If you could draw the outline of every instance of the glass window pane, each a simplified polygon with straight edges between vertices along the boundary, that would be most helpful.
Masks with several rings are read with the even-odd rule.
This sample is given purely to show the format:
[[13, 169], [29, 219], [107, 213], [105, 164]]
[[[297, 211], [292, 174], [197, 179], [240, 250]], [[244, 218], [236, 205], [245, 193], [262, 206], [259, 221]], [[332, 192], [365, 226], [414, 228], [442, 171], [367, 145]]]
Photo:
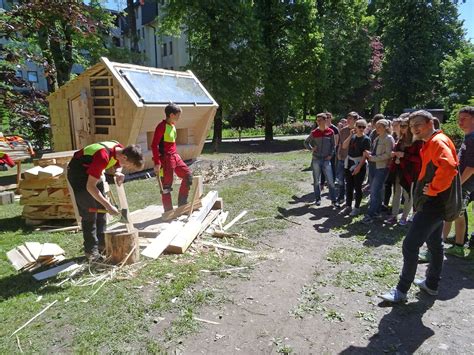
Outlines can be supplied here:
[[28, 81], [33, 82], [38, 82], [38, 78], [37, 73], [36, 71], [29, 71], [27, 72], [28, 80]]
[[123, 69], [119, 71], [132, 88], [143, 101], [144, 103], [165, 104], [172, 102], [179, 104], [212, 104], [213, 102], [209, 96], [205, 92], [194, 78], [188, 77], [179, 77], [155, 73], [136, 71]]

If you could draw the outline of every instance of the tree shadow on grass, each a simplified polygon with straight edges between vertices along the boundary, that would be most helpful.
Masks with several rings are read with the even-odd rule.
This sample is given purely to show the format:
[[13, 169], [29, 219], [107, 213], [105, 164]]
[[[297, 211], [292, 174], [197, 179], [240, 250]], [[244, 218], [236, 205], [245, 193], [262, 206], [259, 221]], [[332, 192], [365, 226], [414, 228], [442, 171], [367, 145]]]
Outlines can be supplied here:
[[393, 353], [410, 354], [415, 353], [426, 340], [435, 335], [436, 331], [429, 326], [436, 326], [433, 324], [428, 325], [423, 323], [423, 315], [437, 302], [453, 300], [459, 294], [462, 289], [474, 289], [474, 280], [472, 277], [474, 273], [474, 266], [471, 261], [454, 258], [445, 260], [442, 277], [440, 284], [438, 297], [430, 296], [419, 290], [416, 295], [417, 301], [406, 304], [392, 305], [382, 301], [378, 306], [382, 307], [392, 306], [391, 312], [383, 316], [379, 323], [378, 332], [369, 339], [369, 344], [365, 347], [350, 346], [341, 352], [341, 354], [370, 354]]

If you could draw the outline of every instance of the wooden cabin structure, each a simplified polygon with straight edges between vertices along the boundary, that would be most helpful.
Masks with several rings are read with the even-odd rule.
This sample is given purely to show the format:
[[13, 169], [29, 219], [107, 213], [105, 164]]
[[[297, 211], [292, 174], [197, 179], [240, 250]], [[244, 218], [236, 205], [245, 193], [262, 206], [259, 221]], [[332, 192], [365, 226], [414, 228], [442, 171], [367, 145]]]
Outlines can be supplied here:
[[48, 97], [50, 107], [52, 138], [55, 152], [77, 150], [91, 143], [114, 139], [125, 145], [134, 144], [140, 145], [146, 157], [146, 169], [152, 166], [152, 153], [150, 148], [156, 126], [165, 118], [164, 108], [170, 101], [180, 105], [183, 111], [177, 125], [177, 150], [184, 160], [193, 159], [200, 155], [207, 135], [218, 107], [219, 106], [191, 71], [184, 72], [112, 62], [103, 57], [98, 63], [61, 87]]

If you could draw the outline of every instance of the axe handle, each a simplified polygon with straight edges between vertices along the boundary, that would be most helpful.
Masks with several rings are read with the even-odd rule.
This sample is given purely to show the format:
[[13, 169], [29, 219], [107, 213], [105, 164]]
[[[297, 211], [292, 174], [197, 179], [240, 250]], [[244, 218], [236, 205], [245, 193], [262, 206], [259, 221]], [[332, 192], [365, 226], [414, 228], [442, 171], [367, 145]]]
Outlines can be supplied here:
[[157, 178], [160, 191], [161, 194], [163, 194], [163, 187], [161, 179], [159, 175], [156, 175], [156, 179]]
[[89, 208], [88, 211], [94, 213], [99, 213], [104, 214], [108, 213], [108, 211], [104, 209], [94, 208]]

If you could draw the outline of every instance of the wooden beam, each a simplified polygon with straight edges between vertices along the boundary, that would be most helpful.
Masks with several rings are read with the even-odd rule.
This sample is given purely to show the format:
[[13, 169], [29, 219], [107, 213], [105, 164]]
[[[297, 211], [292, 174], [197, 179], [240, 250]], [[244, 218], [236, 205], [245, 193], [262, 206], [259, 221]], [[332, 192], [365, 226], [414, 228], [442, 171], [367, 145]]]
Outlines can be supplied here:
[[128, 208], [128, 204], [124, 187], [123, 183], [119, 185], [117, 184], [117, 180], [118, 179], [114, 178], [116, 188], [118, 196], [121, 212], [125, 217], [127, 221], [126, 226], [128, 232], [130, 233], [134, 228], [133, 224], [130, 219], [130, 214]]
[[179, 221], [173, 221], [170, 225], [153, 240], [150, 245], [149, 245], [143, 250], [141, 254], [148, 257], [155, 259], [167, 248], [170, 243], [176, 236], [176, 235], [182, 231], [184, 227], [184, 223]]
[[[189, 213], [191, 205], [191, 203], [187, 204], [179, 207], [173, 210], [167, 211], [163, 213], [161, 217], [163, 221], [169, 221], [174, 219], [184, 214]], [[201, 200], [196, 200], [193, 206], [193, 210], [195, 210], [201, 207], [203, 205], [202, 204]]]

